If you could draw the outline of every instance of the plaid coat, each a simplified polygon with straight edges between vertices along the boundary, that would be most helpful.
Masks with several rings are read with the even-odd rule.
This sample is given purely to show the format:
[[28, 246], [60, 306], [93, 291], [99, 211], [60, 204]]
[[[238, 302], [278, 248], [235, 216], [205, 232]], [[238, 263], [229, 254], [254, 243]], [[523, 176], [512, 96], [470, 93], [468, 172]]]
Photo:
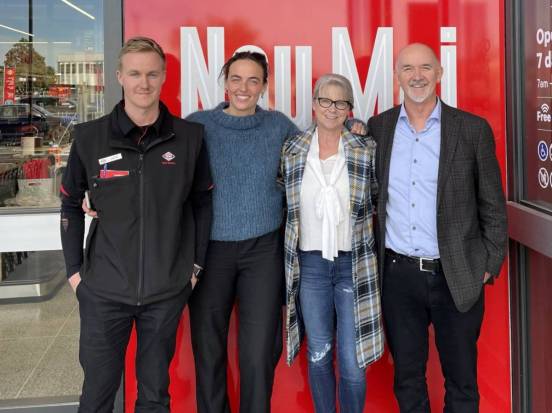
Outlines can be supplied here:
[[[350, 186], [350, 206], [352, 230], [352, 247], [354, 298], [354, 312], [356, 336], [356, 349], [358, 365], [363, 368], [380, 357], [383, 352], [384, 344], [381, 314], [380, 290], [375, 252], [373, 229], [373, 212], [372, 201], [377, 191], [375, 176], [375, 143], [372, 139], [353, 135], [344, 128], [341, 134], [345, 154]], [[297, 136], [288, 138], [283, 145], [280, 167], [279, 181], [285, 188], [288, 209], [285, 236], [285, 264], [287, 305], [286, 312], [286, 333], [287, 361], [290, 365], [299, 351], [303, 333], [298, 295], [300, 280], [300, 272], [297, 251], [299, 235], [299, 216], [301, 186], [308, 153], [315, 127], [313, 124], [306, 132]]]

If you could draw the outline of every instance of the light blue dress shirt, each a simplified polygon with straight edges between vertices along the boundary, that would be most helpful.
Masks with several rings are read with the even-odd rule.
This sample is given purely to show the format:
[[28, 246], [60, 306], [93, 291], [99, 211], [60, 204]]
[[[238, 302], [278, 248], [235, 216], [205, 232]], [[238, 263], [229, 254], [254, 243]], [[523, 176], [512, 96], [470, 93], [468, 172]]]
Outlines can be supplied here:
[[436, 213], [437, 185], [441, 136], [441, 103], [437, 99], [437, 104], [426, 122], [424, 129], [417, 133], [409, 120], [403, 104], [400, 113], [395, 132], [390, 163], [390, 171], [388, 189], [388, 200], [386, 210], [386, 247], [391, 249], [398, 253], [411, 256], [431, 258], [439, 258], [439, 253], [437, 236]]

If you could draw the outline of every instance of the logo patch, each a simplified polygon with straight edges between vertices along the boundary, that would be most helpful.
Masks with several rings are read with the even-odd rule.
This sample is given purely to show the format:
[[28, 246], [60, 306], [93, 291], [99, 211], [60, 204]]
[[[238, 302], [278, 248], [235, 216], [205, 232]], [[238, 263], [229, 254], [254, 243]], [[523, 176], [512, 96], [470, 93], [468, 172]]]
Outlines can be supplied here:
[[175, 159], [176, 155], [175, 155], [169, 151], [160, 156], [165, 160], [161, 162], [164, 165], [173, 165], [177, 164], [173, 161]]
[[173, 160], [175, 157], [175, 155], [174, 154], [170, 152], [166, 152], [166, 153], [162, 155], [162, 158], [169, 162]]

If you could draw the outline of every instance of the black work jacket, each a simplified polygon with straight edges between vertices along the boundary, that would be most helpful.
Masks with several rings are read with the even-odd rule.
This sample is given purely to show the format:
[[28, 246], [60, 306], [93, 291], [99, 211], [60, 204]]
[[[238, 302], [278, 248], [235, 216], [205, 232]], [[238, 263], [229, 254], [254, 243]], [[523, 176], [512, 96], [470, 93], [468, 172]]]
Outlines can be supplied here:
[[[206, 150], [203, 144], [203, 126], [172, 116], [163, 105], [160, 112], [164, 117], [159, 128], [159, 133], [142, 148], [123, 134], [117, 122], [117, 108], [110, 114], [99, 119], [75, 126], [75, 136], [62, 182], [62, 208], [61, 233], [68, 277], [80, 270], [82, 281], [98, 295], [120, 302], [135, 305], [146, 304], [164, 299], [179, 293], [190, 280], [194, 263], [203, 265], [209, 237], [212, 210], [210, 190], [212, 186]], [[80, 206], [85, 192], [89, 188], [91, 203], [99, 216], [91, 221], [84, 256], [82, 250], [84, 216]], [[104, 169], [125, 175], [106, 178], [100, 170]], [[107, 159], [112, 159], [107, 164], [99, 165]]]

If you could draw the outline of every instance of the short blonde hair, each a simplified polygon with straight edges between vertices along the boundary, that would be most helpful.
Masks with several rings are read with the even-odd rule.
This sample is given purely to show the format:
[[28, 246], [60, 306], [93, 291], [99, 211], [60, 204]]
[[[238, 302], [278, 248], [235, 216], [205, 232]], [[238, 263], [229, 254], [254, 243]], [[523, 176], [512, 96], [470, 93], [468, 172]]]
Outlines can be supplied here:
[[121, 70], [122, 66], [122, 60], [123, 56], [129, 53], [152, 52], [156, 53], [162, 60], [163, 64], [163, 69], [165, 69], [166, 62], [166, 58], [163, 50], [159, 44], [154, 40], [147, 37], [138, 36], [129, 39], [125, 42], [122, 48], [119, 53], [118, 60], [118, 70]]
[[323, 75], [316, 81], [313, 94], [313, 99], [317, 99], [319, 95], [321, 89], [328, 85], [332, 85], [340, 87], [344, 92], [346, 99], [349, 103], [352, 109], [354, 106], [354, 100], [352, 86], [349, 80], [345, 77], [339, 74], [331, 73]]

